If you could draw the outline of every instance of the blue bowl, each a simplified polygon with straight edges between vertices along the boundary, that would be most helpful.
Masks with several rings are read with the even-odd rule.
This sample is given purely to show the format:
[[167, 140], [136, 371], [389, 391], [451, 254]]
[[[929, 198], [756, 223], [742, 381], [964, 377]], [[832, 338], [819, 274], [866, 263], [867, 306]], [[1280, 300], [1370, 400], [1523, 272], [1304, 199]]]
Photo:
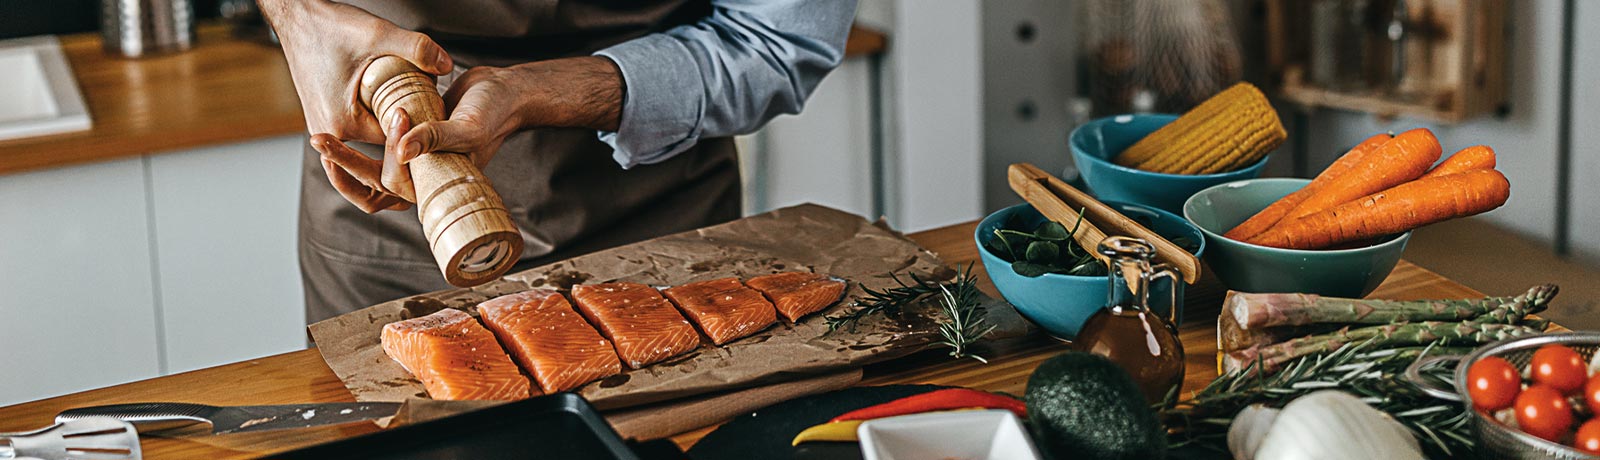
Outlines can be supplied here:
[[1145, 171], [1115, 164], [1111, 160], [1145, 136], [1176, 119], [1177, 115], [1163, 114], [1136, 114], [1109, 117], [1093, 120], [1074, 129], [1068, 140], [1076, 167], [1090, 193], [1103, 201], [1115, 201], [1150, 206], [1175, 214], [1180, 214], [1184, 204], [1194, 193], [1218, 184], [1258, 177], [1267, 162], [1267, 157], [1245, 168], [1223, 173], [1199, 175], [1168, 174]]
[[1410, 236], [1410, 232], [1383, 238], [1367, 246], [1346, 249], [1312, 250], [1281, 249], [1242, 242], [1221, 236], [1226, 232], [1281, 198], [1304, 187], [1310, 179], [1267, 178], [1241, 181], [1212, 187], [1195, 194], [1186, 205], [1184, 217], [1204, 233], [1211, 251], [1205, 257], [1208, 268], [1230, 289], [1244, 292], [1267, 293], [1308, 293], [1334, 297], [1359, 298], [1372, 292], [1386, 279], [1401, 258]]
[[[979, 223], [974, 235], [982, 262], [990, 278], [1005, 299], [1025, 317], [1055, 337], [1069, 340], [1075, 337], [1087, 319], [1106, 305], [1108, 300], [1108, 276], [1079, 276], [1049, 273], [1038, 277], [1027, 277], [1017, 274], [1008, 262], [989, 250], [985, 242], [993, 236], [993, 231], [1014, 218], [1027, 231], [1045, 221], [1044, 217], [1029, 204], [1024, 203], [1006, 208], [989, 215]], [[1198, 256], [1204, 252], [1206, 242], [1201, 231], [1177, 215], [1151, 207], [1128, 203], [1106, 202], [1112, 208], [1144, 224], [1153, 231], [1167, 238], [1184, 237], [1200, 245], [1194, 253]], [[1164, 277], [1151, 285], [1150, 304], [1152, 309], [1163, 316], [1172, 310], [1177, 321], [1181, 322], [1184, 284]], [[1176, 299], [1176, 304], [1170, 303], [1168, 299]]]

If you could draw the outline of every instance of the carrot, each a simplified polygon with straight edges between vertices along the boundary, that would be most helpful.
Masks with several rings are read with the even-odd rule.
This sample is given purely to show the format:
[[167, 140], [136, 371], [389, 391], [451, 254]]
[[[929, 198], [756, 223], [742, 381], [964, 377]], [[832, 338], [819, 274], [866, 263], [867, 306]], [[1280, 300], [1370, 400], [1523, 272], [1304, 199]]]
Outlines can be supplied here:
[[1231, 239], [1242, 241], [1255, 236], [1276, 224], [1295, 207], [1335, 179], [1345, 174], [1362, 162], [1363, 158], [1381, 146], [1394, 136], [1387, 133], [1380, 133], [1364, 140], [1338, 159], [1325, 169], [1304, 187], [1280, 199], [1229, 231], [1224, 236]]
[[1319, 249], [1347, 242], [1400, 233], [1440, 221], [1482, 213], [1503, 205], [1509, 198], [1510, 184], [1503, 174], [1491, 169], [1479, 169], [1460, 173], [1415, 180], [1326, 210], [1275, 226], [1257, 237], [1262, 245], [1292, 249]]
[[[1375, 151], [1367, 155], [1348, 172], [1339, 176], [1300, 203], [1274, 226], [1281, 225], [1292, 221], [1413, 180], [1423, 175], [1440, 156], [1441, 148], [1437, 138], [1425, 127], [1403, 132], [1386, 142]], [[1251, 237], [1245, 242], [1263, 244]]]
[[1494, 169], [1496, 165], [1496, 155], [1492, 148], [1484, 145], [1478, 145], [1465, 148], [1453, 154], [1423, 176], [1423, 178], [1434, 177], [1458, 173], [1478, 169]]

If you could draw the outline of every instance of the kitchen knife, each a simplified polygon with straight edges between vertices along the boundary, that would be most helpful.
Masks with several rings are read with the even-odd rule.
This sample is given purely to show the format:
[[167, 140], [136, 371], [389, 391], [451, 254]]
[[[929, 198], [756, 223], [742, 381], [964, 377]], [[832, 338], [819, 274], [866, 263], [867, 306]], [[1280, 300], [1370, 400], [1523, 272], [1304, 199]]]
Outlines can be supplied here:
[[57, 423], [88, 417], [114, 417], [134, 424], [142, 431], [154, 431], [198, 423], [210, 423], [214, 434], [297, 428], [348, 423], [376, 419], [395, 415], [401, 403], [385, 402], [325, 403], [309, 404], [252, 406], [214, 406], [198, 404], [154, 402], [110, 405], [70, 409], [57, 414]]

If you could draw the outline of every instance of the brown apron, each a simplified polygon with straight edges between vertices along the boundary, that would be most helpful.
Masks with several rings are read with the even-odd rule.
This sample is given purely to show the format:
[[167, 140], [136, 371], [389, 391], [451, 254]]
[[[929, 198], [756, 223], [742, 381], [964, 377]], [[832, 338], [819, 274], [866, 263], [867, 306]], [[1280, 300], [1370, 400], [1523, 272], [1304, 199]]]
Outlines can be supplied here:
[[[612, 158], [612, 150], [587, 129], [537, 129], [510, 135], [485, 170], [522, 232], [526, 248], [516, 271], [609, 247], [734, 219], [740, 212], [739, 178], [735, 151], [730, 138], [702, 139], [696, 146], [664, 162], [623, 170]], [[449, 52], [460, 68], [478, 65], [505, 65], [560, 57], [584, 55], [623, 41], [701, 19], [710, 11], [705, 2], [636, 0], [632, 1], [484, 0], [422, 1], [346, 0], [405, 28], [429, 34]], [[328, 183], [316, 152], [307, 145], [303, 163], [299, 247], [308, 321], [314, 322], [394, 298], [448, 288], [425, 245], [415, 210], [367, 215], [346, 201]], [[358, 150], [380, 158], [381, 146], [355, 145]]]

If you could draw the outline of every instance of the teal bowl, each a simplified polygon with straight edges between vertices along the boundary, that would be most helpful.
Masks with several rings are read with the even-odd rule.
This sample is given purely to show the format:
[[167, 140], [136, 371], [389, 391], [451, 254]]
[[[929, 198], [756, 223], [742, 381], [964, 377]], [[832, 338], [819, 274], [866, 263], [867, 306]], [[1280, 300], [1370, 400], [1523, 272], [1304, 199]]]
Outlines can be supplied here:
[[[1026, 277], [1015, 273], [1010, 263], [991, 251], [984, 242], [993, 236], [994, 230], [1013, 220], [1021, 228], [1030, 229], [1045, 221], [1044, 217], [1029, 204], [1024, 203], [999, 210], [980, 221], [974, 235], [984, 267], [999, 292], [1023, 316], [1053, 336], [1068, 340], [1074, 338], [1089, 317], [1106, 306], [1108, 299], [1108, 276], [1079, 276], [1059, 274], [1047, 274], [1037, 277]], [[1140, 222], [1153, 231], [1169, 239], [1184, 237], [1198, 244], [1195, 255], [1204, 254], [1207, 243], [1201, 231], [1177, 215], [1147, 206], [1127, 203], [1105, 202], [1112, 208]], [[1171, 278], [1163, 278], [1152, 283], [1149, 303], [1152, 309], [1163, 316], [1173, 311], [1172, 317], [1181, 323], [1184, 282], [1173, 283]]]
[[1246, 292], [1267, 293], [1308, 293], [1326, 296], [1357, 298], [1370, 293], [1388, 276], [1400, 259], [1411, 232], [1385, 238], [1373, 245], [1349, 249], [1325, 250], [1299, 250], [1275, 248], [1236, 241], [1221, 235], [1277, 200], [1305, 186], [1307, 179], [1270, 178], [1246, 180], [1219, 185], [1201, 191], [1188, 200], [1184, 207], [1184, 217], [1204, 233], [1209, 250], [1204, 259], [1212, 272], [1230, 289]]
[[1076, 167], [1089, 192], [1102, 201], [1115, 201], [1150, 206], [1176, 214], [1181, 213], [1186, 200], [1196, 192], [1219, 184], [1258, 177], [1267, 162], [1267, 157], [1245, 168], [1223, 173], [1199, 175], [1168, 174], [1145, 171], [1115, 164], [1111, 161], [1126, 149], [1149, 134], [1176, 119], [1177, 115], [1163, 114], [1136, 114], [1114, 116], [1093, 120], [1074, 129], [1069, 137], [1069, 144]]

